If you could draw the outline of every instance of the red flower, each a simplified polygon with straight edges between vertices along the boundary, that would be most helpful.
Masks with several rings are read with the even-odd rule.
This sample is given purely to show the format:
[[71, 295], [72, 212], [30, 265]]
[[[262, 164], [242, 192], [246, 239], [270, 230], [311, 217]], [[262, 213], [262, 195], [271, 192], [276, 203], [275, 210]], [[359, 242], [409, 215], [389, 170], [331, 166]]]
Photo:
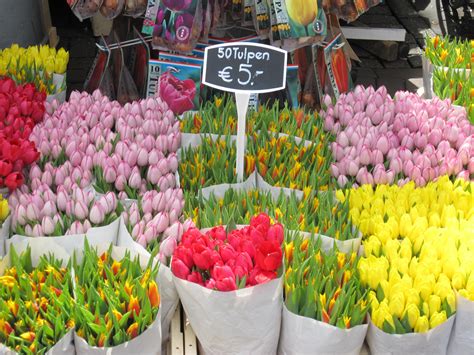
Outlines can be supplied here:
[[279, 223], [277, 223], [273, 225], [268, 229], [267, 240], [271, 241], [275, 241], [278, 245], [281, 245], [283, 241], [284, 237], [284, 233], [283, 226]]
[[257, 267], [253, 269], [247, 282], [248, 285], [252, 286], [265, 283], [270, 281], [276, 278], [277, 277], [277, 273], [273, 271], [266, 271], [262, 270], [258, 267]]
[[190, 275], [190, 270], [183, 261], [175, 257], [172, 258], [171, 267], [172, 271], [175, 276], [181, 279], [187, 280], [188, 275]]
[[194, 266], [193, 256], [192, 253], [191, 249], [188, 248], [180, 245], [175, 250], [173, 257], [180, 260], [190, 269]]
[[267, 271], [275, 271], [281, 266], [282, 260], [282, 251], [280, 246], [274, 242], [269, 241], [265, 241], [256, 247], [256, 263], [262, 270]]
[[270, 220], [269, 216], [264, 213], [260, 213], [260, 214], [251, 218], [250, 225], [256, 228], [260, 227], [265, 234], [268, 230], [270, 226]]
[[223, 262], [226, 263], [231, 259], [235, 259], [237, 255], [236, 251], [235, 250], [231, 245], [227, 244], [225, 244], [220, 248], [219, 252]]
[[236, 281], [235, 278], [228, 277], [221, 280], [216, 281], [216, 286], [217, 290], [222, 291], [233, 291], [237, 289]]
[[204, 286], [204, 285], [203, 281], [202, 276], [199, 272], [195, 271], [194, 271], [188, 275], [187, 278], [188, 281], [199, 284]]
[[195, 265], [200, 269], [203, 270], [209, 270], [212, 264], [211, 254], [211, 250], [208, 248], [200, 244], [194, 244], [192, 249], [193, 251], [192, 257]]
[[23, 184], [23, 176], [22, 174], [18, 172], [14, 172], [14, 173], [9, 174], [4, 181], [5, 186], [6, 186], [12, 191]]
[[5, 177], [9, 175], [11, 172], [13, 167], [10, 161], [1, 159], [0, 162], [0, 175], [1, 177]]

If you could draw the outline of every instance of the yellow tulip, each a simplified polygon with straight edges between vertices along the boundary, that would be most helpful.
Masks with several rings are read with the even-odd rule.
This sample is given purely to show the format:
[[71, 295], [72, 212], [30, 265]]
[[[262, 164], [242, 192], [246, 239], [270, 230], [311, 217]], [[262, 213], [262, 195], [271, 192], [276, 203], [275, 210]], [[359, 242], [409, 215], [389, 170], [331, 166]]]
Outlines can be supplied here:
[[412, 329], [414, 329], [417, 321], [420, 316], [420, 312], [419, 307], [412, 303], [409, 304], [407, 304], [404, 314], [405, 315], [406, 313], [408, 320], [409, 324]]
[[397, 293], [390, 298], [389, 306], [389, 310], [391, 314], [397, 316], [395, 317], [401, 318], [404, 310], [405, 309], [404, 298], [403, 294], [399, 293]]
[[305, 27], [312, 23], [315, 19], [318, 13], [318, 2], [314, 0], [286, 0], [285, 3], [286, 3], [287, 11], [289, 16], [292, 20], [300, 25]]
[[430, 318], [430, 327], [433, 328], [443, 323], [447, 320], [447, 316], [445, 311], [441, 311], [443, 312], [437, 312], [431, 315]]
[[441, 299], [439, 296], [435, 295], [430, 295], [428, 299], [429, 310], [431, 315], [435, 313], [439, 312], [439, 311], [441, 307]]
[[452, 287], [453, 285], [454, 289], [459, 290], [463, 288], [464, 288], [466, 281], [465, 277], [463, 273], [459, 271], [456, 271], [453, 276], [452, 279]]
[[407, 290], [405, 295], [407, 304], [413, 304], [418, 305], [420, 302], [420, 298], [419, 294], [417, 290], [413, 288], [411, 288]]
[[414, 331], [418, 333], [423, 333], [428, 331], [430, 326], [428, 318], [424, 315], [425, 316], [420, 316], [417, 320], [415, 324]]

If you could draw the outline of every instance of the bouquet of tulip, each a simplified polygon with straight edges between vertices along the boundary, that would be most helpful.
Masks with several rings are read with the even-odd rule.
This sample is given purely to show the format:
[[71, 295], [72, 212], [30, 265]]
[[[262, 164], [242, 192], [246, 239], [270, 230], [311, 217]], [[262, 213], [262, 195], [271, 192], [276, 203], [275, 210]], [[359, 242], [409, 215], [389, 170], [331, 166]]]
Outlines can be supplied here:
[[[230, 136], [228, 136], [215, 140], [209, 137], [203, 137], [202, 144], [196, 147], [189, 147], [181, 149], [181, 154], [179, 166], [179, 173], [181, 181], [180, 186], [185, 190], [192, 191], [196, 191], [200, 188], [223, 183], [237, 183], [237, 177], [235, 171], [236, 147], [234, 142], [232, 142]], [[249, 141], [245, 161], [244, 178], [247, 178], [254, 170], [254, 160], [251, 152], [252, 147]]]
[[371, 319], [374, 324], [385, 332], [391, 334], [402, 334], [414, 332], [423, 333], [445, 322], [456, 311], [456, 298], [449, 279], [447, 275], [439, 271], [433, 272], [432, 266], [437, 262], [436, 257], [430, 256], [419, 258], [410, 256], [413, 247], [409, 239], [405, 239], [401, 242], [392, 239], [385, 244], [379, 256], [372, 254], [365, 258], [362, 258], [358, 266], [362, 283], [371, 289], [369, 296], [371, 303]]
[[376, 91], [371, 87], [366, 89], [358, 85], [354, 92], [342, 95], [336, 104], [332, 104], [328, 97], [325, 101], [328, 108], [321, 113], [325, 120], [325, 128], [337, 135], [336, 142], [332, 143], [331, 147], [335, 163], [331, 165], [331, 171], [341, 187], [350, 183], [365, 184], [389, 184], [395, 182], [403, 184], [410, 180], [414, 180], [418, 186], [422, 186], [438, 177], [446, 174], [470, 179], [474, 165], [470, 164], [474, 142], [472, 138], [474, 128], [467, 119], [466, 113], [453, 107], [448, 100], [442, 101], [437, 98], [430, 100], [425, 100], [416, 95], [405, 92], [397, 92], [393, 100], [388, 94], [385, 87], [381, 87]]
[[[157, 264], [153, 262], [153, 258], [149, 258], [148, 263], [144, 264], [139, 256], [132, 257], [129, 251], [124, 251], [121, 259], [113, 255], [118, 254], [111, 245], [108, 250], [101, 253], [90, 247], [86, 242], [82, 261], [75, 254], [74, 263], [76, 282], [76, 299], [75, 306], [76, 328], [76, 339], [80, 338], [78, 350], [90, 351], [90, 347], [106, 348], [121, 345], [138, 337], [149, 329], [148, 333], [156, 343], [143, 345], [142, 349], [147, 349], [146, 353], [154, 353], [157, 345], [161, 343], [159, 326], [154, 323], [159, 320], [160, 296], [155, 280], [158, 272]], [[135, 347], [129, 343], [128, 352]], [[88, 345], [83, 344], [84, 340]]]
[[[462, 180], [451, 181], [446, 176], [421, 188], [416, 188], [413, 181], [401, 187], [380, 185], [375, 189], [368, 185], [352, 191], [350, 197], [351, 218], [364, 234], [370, 236], [364, 243], [365, 258], [361, 259], [359, 266], [361, 280], [371, 288], [372, 308], [371, 314], [374, 325], [388, 333], [403, 333], [416, 332], [423, 333], [433, 328], [439, 336], [431, 336], [445, 342], [441, 344], [445, 350], [452, 321], [451, 314], [456, 310], [456, 298], [452, 287], [460, 290], [467, 285], [468, 276], [473, 268], [471, 247], [473, 224], [472, 218], [474, 204], [473, 183]], [[395, 344], [389, 341], [388, 346]]]
[[62, 48], [57, 50], [46, 45], [38, 46], [31, 46], [27, 48], [19, 47], [16, 43], [9, 48], [0, 50], [0, 76], [7, 76], [12, 78], [17, 84], [28, 83], [34, 83], [38, 90], [50, 94], [55, 94], [65, 89], [65, 80], [55, 83], [53, 78], [54, 74], [64, 75], [66, 71], [69, 59], [69, 53]]
[[[369, 307], [367, 296], [368, 292], [362, 285], [357, 273], [358, 258], [356, 252], [352, 252], [349, 256], [333, 248], [325, 252], [321, 248], [321, 239], [312, 237], [306, 238], [297, 232], [285, 246], [285, 260], [286, 264], [285, 283], [285, 302], [280, 349], [288, 351], [304, 352], [303, 349], [324, 353], [330, 351], [338, 353], [346, 353], [350, 351], [359, 352], [365, 337], [367, 326], [357, 327], [364, 323]], [[353, 332], [337, 331], [333, 327], [344, 329], [356, 328]], [[339, 342], [334, 341], [334, 336], [341, 338]], [[332, 337], [328, 337], [328, 332], [332, 332]], [[320, 322], [333, 326], [328, 327]], [[334, 348], [336, 342], [339, 346]]]
[[174, 275], [181, 279], [190, 281], [214, 290], [225, 291], [232, 291], [240, 288], [249, 287], [268, 282], [278, 277], [278, 273], [282, 263], [282, 257], [281, 244], [283, 240], [283, 226], [278, 223], [272, 225], [268, 216], [263, 213], [251, 219], [250, 226], [228, 232], [222, 227], [216, 227], [203, 234], [196, 229], [192, 229], [186, 232], [174, 252], [171, 264], [171, 268]]
[[95, 153], [93, 160], [95, 163], [92, 171], [96, 181], [93, 185], [96, 191], [100, 193], [111, 191], [118, 193], [120, 198], [125, 198], [136, 199], [141, 194], [149, 190], [156, 189], [160, 191], [165, 191], [170, 188], [174, 188], [176, 184], [176, 180], [175, 173], [178, 167], [178, 161], [176, 153], [172, 153], [165, 157], [163, 153], [157, 149], [153, 147], [148, 151], [146, 147], [138, 148], [137, 143], [132, 143], [128, 146], [127, 142], [119, 141], [113, 153], [108, 157], [104, 150]]
[[327, 190], [331, 181], [329, 172], [330, 160], [330, 151], [328, 146], [324, 140], [324, 133], [316, 137], [314, 142], [308, 145], [303, 141], [297, 143], [294, 137], [289, 137], [283, 136], [277, 137], [273, 137], [266, 132], [261, 132], [256, 137], [256, 164], [258, 172], [266, 182], [276, 187], [284, 187], [302, 190], [310, 188], [316, 191], [321, 190]]
[[285, 303], [289, 311], [307, 317], [342, 328], [350, 328], [362, 324], [369, 307], [367, 299], [368, 292], [363, 287], [358, 277], [356, 267], [359, 260], [355, 251], [349, 257], [335, 248], [327, 252], [321, 251], [321, 240], [317, 238], [303, 238], [298, 232], [291, 242], [285, 244], [286, 271], [285, 276]]
[[144, 247], [146, 247], [151, 254], [155, 254], [159, 250], [158, 257], [163, 264], [168, 265], [171, 256], [175, 246], [182, 236], [184, 227], [179, 219], [181, 215], [184, 204], [182, 189], [169, 189], [164, 192], [150, 191], [145, 192], [139, 199], [137, 203], [132, 203], [125, 213], [123, 213], [124, 222], [132, 238], [138, 243]]
[[257, 190], [241, 191], [228, 189], [222, 198], [218, 198], [212, 193], [207, 200], [191, 194], [186, 195], [185, 217], [193, 220], [195, 224], [201, 228], [206, 228], [232, 221], [238, 224], [248, 224], [252, 216], [261, 213], [265, 213], [277, 220], [290, 230], [295, 230], [324, 235], [340, 241], [346, 241], [354, 238], [354, 228], [349, 218], [349, 202], [346, 198], [339, 200], [331, 193], [322, 192], [318, 194], [306, 191], [303, 198], [299, 198], [293, 193], [288, 196], [281, 192], [275, 199], [271, 192], [264, 192]]
[[425, 44], [425, 55], [434, 66], [464, 69], [471, 69], [474, 63], [474, 40], [464, 40], [457, 38], [442, 37], [436, 36], [434, 37], [427, 37]]
[[37, 91], [34, 86], [30, 84], [20, 85], [16, 86], [12, 79], [8, 78], [0, 79], [0, 130], [5, 137], [12, 139], [28, 139], [33, 128], [37, 124], [42, 121], [45, 110], [45, 104], [44, 106], [45, 97], [44, 93]]
[[64, 261], [56, 259], [53, 254], [41, 256], [36, 266], [29, 246], [24, 252], [19, 255], [15, 252], [15, 248], [11, 248], [8, 259], [2, 262], [3, 274], [0, 278], [0, 329], [0, 343], [9, 348], [1, 350], [8, 352], [13, 351], [24, 354], [46, 353], [61, 341], [63, 352], [72, 340], [72, 336], [66, 340], [65, 335], [74, 327], [72, 279], [69, 267], [64, 267]]
[[176, 117], [165, 102], [160, 97], [150, 97], [146, 99], [125, 104], [119, 111], [115, 127], [121, 138], [125, 140], [130, 140], [139, 144], [144, 139], [144, 146], [150, 146], [150, 150], [153, 146], [161, 152], [168, 153], [176, 152], [180, 145], [181, 134], [180, 133], [180, 124]]
[[190, 229], [184, 233], [180, 242], [174, 252], [171, 262], [174, 283], [191, 325], [204, 350], [219, 353], [255, 352], [265, 354], [276, 353], [280, 329], [282, 299], [281, 270], [283, 254], [281, 246], [284, 236], [283, 228], [279, 223], [272, 224], [269, 217], [263, 213], [252, 218], [249, 226], [230, 231], [231, 227], [215, 227], [204, 233], [196, 229]]
[[[270, 107], [263, 105], [259, 107], [257, 111], [251, 110], [248, 116], [246, 128], [247, 132], [264, 131], [270, 131], [276, 133], [280, 133], [308, 140], [314, 140], [322, 130], [322, 122], [318, 117], [316, 113], [311, 114], [301, 109], [296, 110], [292, 110], [286, 106], [280, 110], [280, 104], [277, 102]], [[236, 135], [237, 131], [237, 112], [235, 103], [235, 99], [231, 96], [227, 95], [223, 97], [215, 97], [213, 101], [208, 101], [202, 106], [198, 112], [191, 112], [184, 114], [181, 124], [181, 131], [188, 133], [204, 133], [217, 134]]]
[[108, 225], [117, 219], [124, 209], [113, 193], [109, 192], [96, 200], [94, 194], [75, 185], [69, 191], [63, 186], [59, 186], [56, 194], [46, 185], [42, 185], [31, 193], [24, 193], [17, 190], [9, 199], [12, 210], [12, 221], [11, 228], [13, 232], [19, 235], [28, 237], [73, 235], [86, 233], [90, 228]]
[[[225, 95], [222, 97], [214, 97], [214, 101], [206, 101], [197, 112], [188, 112], [184, 114], [180, 123], [181, 132], [194, 134], [201, 133], [235, 135], [237, 134], [237, 114], [234, 96], [229, 95]], [[247, 132], [252, 131], [252, 125], [253, 121], [250, 117], [247, 121]]]
[[443, 99], [449, 98], [453, 104], [465, 107], [468, 114], [468, 117], [471, 123], [474, 123], [474, 76], [464, 71], [455, 71], [449, 70], [447, 71], [441, 68], [435, 68], [433, 74], [433, 92], [439, 97]]

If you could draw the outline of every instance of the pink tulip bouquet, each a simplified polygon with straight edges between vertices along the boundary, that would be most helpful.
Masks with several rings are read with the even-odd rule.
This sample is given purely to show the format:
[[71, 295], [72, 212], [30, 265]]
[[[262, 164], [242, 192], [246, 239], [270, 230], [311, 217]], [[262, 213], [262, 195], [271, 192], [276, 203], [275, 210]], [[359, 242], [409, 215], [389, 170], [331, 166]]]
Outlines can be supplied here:
[[456, 176], [467, 180], [472, 179], [474, 172], [474, 128], [467, 119], [465, 111], [455, 108], [449, 101], [436, 98], [432, 100], [424, 100], [417, 95], [406, 92], [397, 92], [393, 99], [388, 93], [385, 87], [381, 87], [375, 91], [372, 87], [366, 88], [359, 86], [353, 92], [342, 95], [335, 105], [328, 96], [325, 100], [325, 109], [320, 113], [325, 120], [325, 129], [337, 135], [336, 141], [331, 144], [332, 154], [335, 161], [331, 166], [331, 171], [341, 187], [354, 183], [359, 185], [366, 184], [386, 184], [397, 183], [402, 185], [411, 179], [420, 187], [442, 175]]
[[36, 164], [32, 165], [28, 174], [28, 187], [33, 191], [42, 185], [46, 185], [54, 191], [60, 186], [62, 185], [69, 190], [73, 185], [77, 185], [83, 188], [90, 186], [92, 179], [91, 168], [90, 163], [93, 162], [87, 159], [83, 159], [80, 165], [73, 167], [72, 163], [68, 160], [63, 164], [57, 167], [55, 167], [52, 163], [48, 162], [44, 164], [43, 168]]
[[122, 214], [126, 226], [133, 239], [152, 253], [158, 249], [158, 257], [164, 265], [168, 265], [171, 256], [184, 231], [195, 225], [189, 220], [183, 223], [180, 219], [184, 205], [183, 193], [181, 189], [168, 189], [163, 192], [151, 191], [145, 192], [136, 203], [132, 203], [128, 209]]
[[83, 189], [76, 185], [67, 188], [63, 185], [57, 186], [57, 192], [53, 192], [47, 184], [41, 184], [32, 193], [25, 193], [19, 190], [11, 194], [9, 198], [12, 220], [11, 230], [17, 234], [30, 237], [47, 236], [60, 236], [86, 233], [90, 228], [107, 225], [116, 220], [124, 209], [114, 194], [110, 192], [96, 199], [93, 191]]

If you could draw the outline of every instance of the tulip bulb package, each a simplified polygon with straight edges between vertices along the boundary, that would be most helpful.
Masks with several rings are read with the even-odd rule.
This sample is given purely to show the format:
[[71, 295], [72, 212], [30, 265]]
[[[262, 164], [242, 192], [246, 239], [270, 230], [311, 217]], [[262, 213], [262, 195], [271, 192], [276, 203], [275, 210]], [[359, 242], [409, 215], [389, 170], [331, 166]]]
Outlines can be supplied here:
[[194, 47], [201, 33], [203, 24], [202, 21], [203, 12], [201, 0], [185, 0], [179, 1], [165, 0], [159, 2], [156, 12], [156, 16], [154, 22], [152, 34], [153, 38], [152, 40], [153, 48], [158, 49], [173, 50], [181, 52], [190, 52]]
[[171, 62], [160, 60], [150, 60], [149, 65], [148, 83], [147, 96], [158, 94], [165, 101], [173, 112], [178, 115], [186, 111], [199, 108], [199, 99], [201, 75], [201, 67], [198, 65]]
[[272, 24], [272, 43], [285, 49], [292, 50], [305, 46], [312, 43], [318, 42], [324, 38], [326, 33], [326, 18], [323, 10], [321, 6], [321, 1], [311, 0], [270, 0], [272, 14], [271, 18]]
[[254, 26], [256, 30], [258, 35], [262, 38], [266, 38], [268, 37], [271, 25], [270, 20], [270, 10], [266, 0], [254, 0], [253, 15], [254, 22]]

